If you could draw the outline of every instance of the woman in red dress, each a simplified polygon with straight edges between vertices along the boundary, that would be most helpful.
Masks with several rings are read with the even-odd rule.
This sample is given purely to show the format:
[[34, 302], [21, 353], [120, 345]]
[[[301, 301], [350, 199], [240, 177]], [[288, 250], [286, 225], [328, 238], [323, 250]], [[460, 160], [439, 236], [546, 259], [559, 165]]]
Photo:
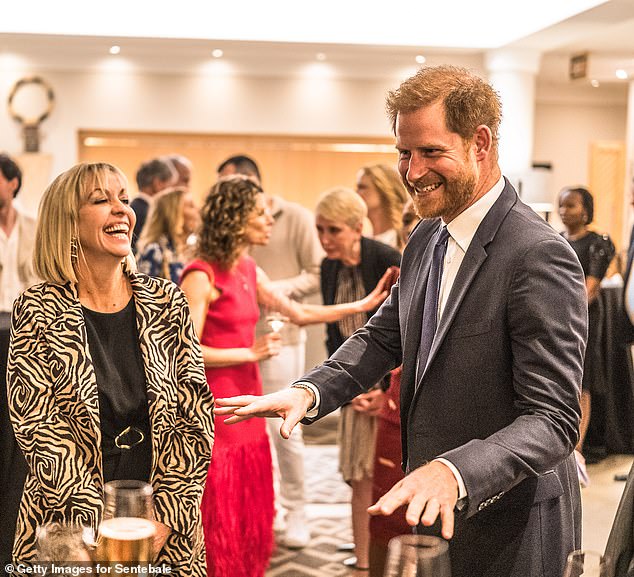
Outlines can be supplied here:
[[[250, 246], [266, 244], [270, 237], [273, 221], [260, 187], [246, 177], [235, 176], [219, 180], [211, 189], [202, 212], [202, 223], [197, 249], [197, 258], [183, 270], [181, 285], [188, 298], [193, 321], [201, 342], [208, 384], [217, 397], [262, 394], [258, 361], [276, 355], [280, 349], [280, 335], [271, 333], [255, 339], [255, 325], [258, 318], [258, 303], [279, 311], [296, 324], [333, 321], [350, 314], [375, 308], [387, 295], [382, 283], [363, 300], [341, 305], [325, 306], [299, 304], [271, 291], [267, 278], [247, 253]], [[252, 419], [229, 426], [220, 421], [216, 423], [214, 450], [209, 469], [202, 507], [209, 577], [262, 577], [267, 568], [273, 544], [274, 497], [270, 448], [264, 420]]]

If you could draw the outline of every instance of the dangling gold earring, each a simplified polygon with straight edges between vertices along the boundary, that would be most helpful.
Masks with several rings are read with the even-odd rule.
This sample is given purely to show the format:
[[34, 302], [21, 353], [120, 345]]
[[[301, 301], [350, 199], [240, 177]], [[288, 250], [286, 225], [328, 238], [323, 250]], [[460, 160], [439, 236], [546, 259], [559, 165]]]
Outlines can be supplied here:
[[70, 252], [71, 260], [74, 264], [78, 262], [78, 241], [77, 237], [73, 236], [71, 239], [70, 246]]

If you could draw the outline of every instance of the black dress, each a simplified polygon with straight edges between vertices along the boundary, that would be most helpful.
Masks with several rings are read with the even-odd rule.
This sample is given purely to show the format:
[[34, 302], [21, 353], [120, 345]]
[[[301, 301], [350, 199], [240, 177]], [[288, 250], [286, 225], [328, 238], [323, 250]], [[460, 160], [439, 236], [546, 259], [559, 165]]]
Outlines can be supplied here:
[[[592, 393], [602, 393], [605, 388], [601, 349], [602, 336], [601, 331], [603, 313], [601, 299], [596, 298], [588, 305], [588, 338], [584, 366], [584, 371], [582, 387]], [[595, 232], [590, 232], [578, 240], [567, 240], [577, 255], [581, 264], [586, 278], [590, 276], [602, 280], [615, 253], [615, 248], [613, 243], [607, 235], [601, 235]]]
[[122, 311], [114, 313], [101, 313], [82, 307], [87, 329], [89, 348], [95, 370], [98, 390], [104, 482], [120, 479], [133, 479], [149, 482], [152, 461], [151, 436], [145, 375], [142, 355], [139, 347], [134, 300], [133, 297]]

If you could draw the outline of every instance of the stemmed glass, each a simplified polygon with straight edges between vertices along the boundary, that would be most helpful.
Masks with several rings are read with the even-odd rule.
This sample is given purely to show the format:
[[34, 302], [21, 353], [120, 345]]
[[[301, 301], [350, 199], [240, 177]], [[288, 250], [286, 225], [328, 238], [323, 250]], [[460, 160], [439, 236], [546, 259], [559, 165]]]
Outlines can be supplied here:
[[605, 558], [598, 552], [589, 550], [575, 550], [569, 554], [566, 563], [563, 577], [607, 577], [608, 573], [607, 562]]
[[451, 577], [450, 563], [447, 542], [438, 537], [423, 535], [402, 535], [393, 538], [389, 541], [385, 568], [384, 577]]
[[147, 563], [153, 561], [153, 541], [156, 532], [152, 512], [152, 487], [147, 483], [131, 480], [120, 480], [106, 483], [105, 488], [105, 500], [103, 520], [99, 529], [99, 543], [97, 549], [98, 560], [109, 563], [115, 562], [134, 563]]
[[288, 319], [280, 313], [276, 311], [268, 311], [265, 318], [267, 324], [270, 329], [273, 333], [280, 333], [285, 323]]

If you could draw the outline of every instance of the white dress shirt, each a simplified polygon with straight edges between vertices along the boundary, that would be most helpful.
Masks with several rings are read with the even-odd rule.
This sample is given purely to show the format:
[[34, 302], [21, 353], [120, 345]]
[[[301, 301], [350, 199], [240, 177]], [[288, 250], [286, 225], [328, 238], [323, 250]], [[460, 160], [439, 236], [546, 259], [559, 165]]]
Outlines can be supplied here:
[[[449, 233], [448, 243], [443, 266], [439, 298], [438, 322], [437, 327], [439, 325], [455, 280], [465, 255], [478, 228], [486, 215], [502, 193], [505, 183], [502, 175], [497, 183], [484, 195], [446, 225]], [[445, 464], [452, 472], [457, 481], [459, 490], [458, 500], [463, 499], [467, 496], [466, 487], [459, 471], [451, 462], [443, 458], [434, 459]], [[446, 226], [443, 220], [442, 226]]]

